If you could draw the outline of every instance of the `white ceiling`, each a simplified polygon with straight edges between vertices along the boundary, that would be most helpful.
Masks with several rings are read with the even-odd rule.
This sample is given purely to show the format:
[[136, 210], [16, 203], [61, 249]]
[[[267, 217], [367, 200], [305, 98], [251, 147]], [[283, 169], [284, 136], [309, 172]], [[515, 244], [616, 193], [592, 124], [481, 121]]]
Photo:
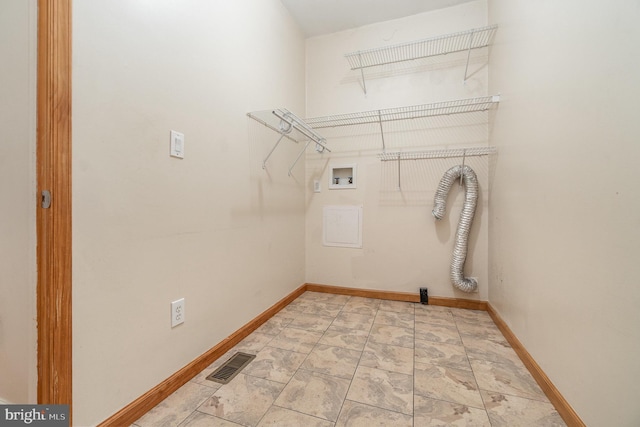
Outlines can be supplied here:
[[369, 24], [403, 17], [468, 2], [473, 0], [280, 0], [298, 23], [306, 36], [310, 37], [358, 27]]

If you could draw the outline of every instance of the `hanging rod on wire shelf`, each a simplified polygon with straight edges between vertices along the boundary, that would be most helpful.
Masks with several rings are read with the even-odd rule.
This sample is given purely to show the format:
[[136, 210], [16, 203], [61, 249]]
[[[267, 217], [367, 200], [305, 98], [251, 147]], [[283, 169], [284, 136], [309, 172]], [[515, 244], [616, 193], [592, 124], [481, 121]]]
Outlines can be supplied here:
[[442, 55], [457, 52], [467, 51], [467, 60], [465, 70], [464, 79], [466, 83], [471, 50], [481, 48], [490, 45], [497, 29], [498, 25], [492, 25], [459, 32], [413, 41], [348, 53], [344, 55], [352, 70], [360, 70], [363, 84], [363, 90], [366, 95], [366, 84], [363, 69], [366, 68]]
[[[251, 112], [246, 114], [251, 118], [266, 126], [280, 134], [279, 138], [264, 160], [261, 168], [266, 169], [266, 163], [281, 142], [285, 137], [295, 142], [299, 142], [291, 134], [293, 129], [307, 141], [288, 171], [290, 177], [293, 169], [312, 141], [316, 144], [316, 150], [320, 152], [326, 150], [332, 152], [326, 145], [326, 139], [321, 136], [304, 121], [292, 112], [284, 108], [282, 109], [275, 109], [270, 111], [271, 115], [267, 115], [262, 119], [259, 112]], [[269, 117], [274, 117], [280, 120], [277, 124], [269, 123]]]

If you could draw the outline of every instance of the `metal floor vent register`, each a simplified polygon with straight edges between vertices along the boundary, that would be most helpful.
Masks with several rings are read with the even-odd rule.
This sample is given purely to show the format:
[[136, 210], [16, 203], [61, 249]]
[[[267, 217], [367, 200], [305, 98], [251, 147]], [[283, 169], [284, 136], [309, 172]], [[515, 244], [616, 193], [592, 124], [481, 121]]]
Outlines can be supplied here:
[[245, 367], [257, 356], [245, 353], [239, 352], [235, 354], [221, 366], [208, 376], [205, 378], [208, 380], [223, 384], [227, 384], [229, 382]]

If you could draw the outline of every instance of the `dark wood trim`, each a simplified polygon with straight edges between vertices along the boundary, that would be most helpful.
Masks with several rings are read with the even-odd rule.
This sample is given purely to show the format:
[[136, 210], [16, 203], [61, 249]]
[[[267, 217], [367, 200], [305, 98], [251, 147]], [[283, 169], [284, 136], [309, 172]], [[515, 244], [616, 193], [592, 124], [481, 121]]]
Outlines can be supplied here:
[[487, 301], [464, 299], [444, 297], [435, 297], [429, 296], [429, 305], [443, 306], [455, 308], [474, 310], [478, 310], [487, 311]]
[[307, 283], [306, 286], [306, 290], [310, 291], [362, 297], [389, 300], [411, 302], [419, 302], [420, 300], [419, 294], [408, 293], [404, 292], [399, 292], [376, 290], [361, 289], [335, 286]]
[[487, 303], [487, 310], [494, 322], [517, 354], [558, 412], [568, 426], [584, 427], [585, 425], [578, 415], [547, 376], [542, 369], [528, 352], [491, 304]]
[[37, 242], [37, 312], [38, 334], [38, 404], [72, 404], [72, 277], [71, 180], [71, 0], [38, 0], [37, 133], [36, 163], [37, 175], [37, 195], [39, 200], [42, 189], [50, 190], [52, 197], [51, 208], [42, 209], [38, 199], [36, 216]]
[[270, 318], [306, 291], [306, 285], [302, 285], [291, 293], [219, 343], [152, 389], [101, 423], [99, 427], [117, 427], [130, 425], [194, 377], [212, 363], [228, 351]]

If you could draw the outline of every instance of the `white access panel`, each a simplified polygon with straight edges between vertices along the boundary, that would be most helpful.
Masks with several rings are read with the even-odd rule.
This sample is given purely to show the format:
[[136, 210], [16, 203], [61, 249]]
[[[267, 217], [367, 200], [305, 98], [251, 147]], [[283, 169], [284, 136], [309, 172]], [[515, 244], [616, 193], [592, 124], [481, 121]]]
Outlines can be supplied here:
[[362, 205], [355, 205], [353, 206], [327, 206], [323, 207], [323, 245], [335, 247], [362, 248], [362, 215], [363, 209]]

